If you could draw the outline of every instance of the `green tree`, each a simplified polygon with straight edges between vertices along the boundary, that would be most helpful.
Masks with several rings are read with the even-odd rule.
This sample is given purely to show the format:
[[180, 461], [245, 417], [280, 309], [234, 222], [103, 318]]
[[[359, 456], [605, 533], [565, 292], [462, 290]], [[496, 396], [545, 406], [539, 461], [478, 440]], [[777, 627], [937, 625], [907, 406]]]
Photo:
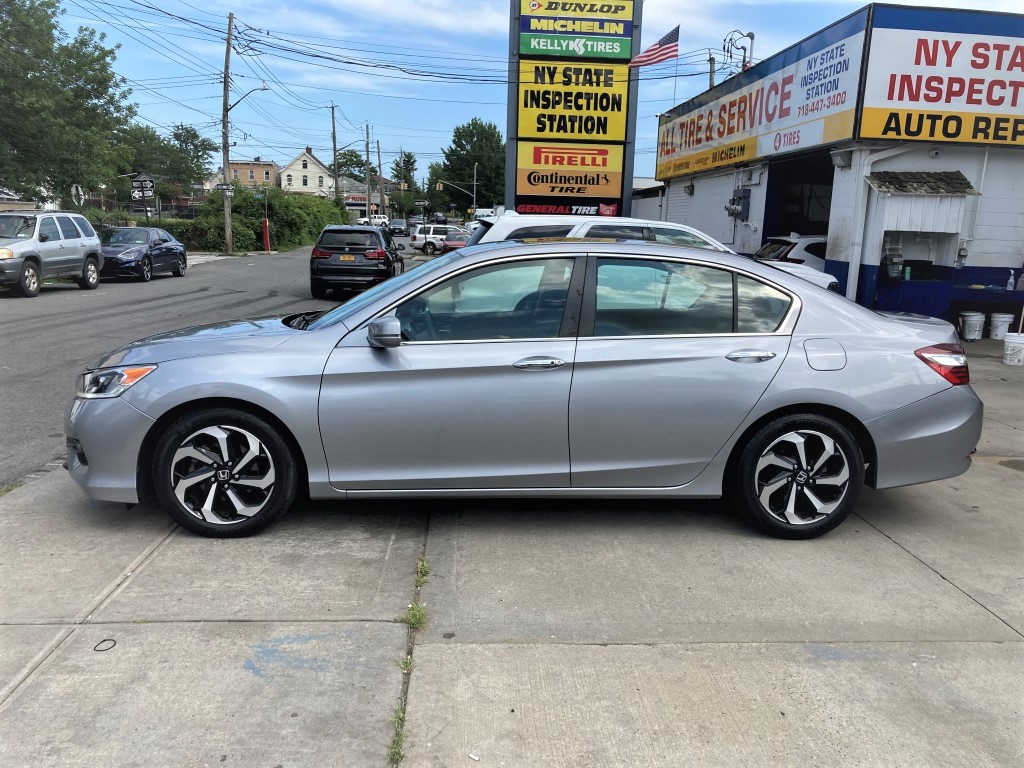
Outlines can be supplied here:
[[[497, 125], [474, 118], [469, 122], [454, 128], [451, 146], [443, 150], [445, 171], [444, 178], [472, 192], [475, 163], [477, 183], [477, 207], [493, 207], [503, 203], [505, 178], [505, 143]], [[472, 197], [452, 188], [450, 197], [461, 211], [470, 208]]]
[[[404, 218], [414, 207], [414, 202], [417, 192], [417, 186], [415, 182], [415, 177], [417, 162], [414, 154], [400, 149], [398, 156], [392, 163], [391, 168], [392, 179], [397, 186], [392, 188], [392, 200], [399, 216]], [[400, 189], [404, 182], [406, 190]]]
[[[366, 178], [366, 165], [365, 156], [355, 149], [346, 149], [338, 152], [335, 160], [339, 174], [356, 180], [364, 183]], [[370, 164], [371, 178], [376, 179], [378, 174], [378, 170], [376, 164]]]
[[211, 154], [219, 149], [218, 144], [211, 139], [204, 137], [192, 126], [178, 124], [173, 127], [169, 143], [173, 151], [167, 169], [168, 180], [179, 183], [187, 187], [203, 182], [212, 172]]
[[58, 0], [3, 0], [3, 11], [0, 15], [0, 91], [3, 95], [0, 111], [0, 185], [33, 197], [60, 198], [75, 182], [91, 189], [113, 176], [124, 149], [111, 140], [115, 132], [135, 115], [135, 107], [127, 101], [130, 93], [125, 80], [113, 72], [116, 48], [105, 47], [104, 36], [81, 26], [73, 38], [60, 27], [61, 8]]

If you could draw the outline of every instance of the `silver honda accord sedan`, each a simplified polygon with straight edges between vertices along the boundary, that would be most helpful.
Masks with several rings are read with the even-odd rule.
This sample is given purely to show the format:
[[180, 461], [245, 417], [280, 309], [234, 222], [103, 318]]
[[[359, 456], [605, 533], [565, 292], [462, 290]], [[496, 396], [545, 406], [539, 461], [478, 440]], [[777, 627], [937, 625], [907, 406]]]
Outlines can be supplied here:
[[727, 254], [655, 244], [579, 242], [498, 243], [457, 250], [385, 282], [334, 309], [200, 326], [149, 337], [110, 352], [82, 374], [66, 415], [67, 467], [75, 481], [93, 498], [130, 503], [152, 496], [181, 526], [202, 535], [217, 537], [252, 535], [285, 513], [303, 488], [312, 499], [455, 497], [729, 498], [749, 521], [773, 536], [805, 539], [828, 532], [851, 513], [863, 484], [882, 489], [951, 477], [966, 472], [981, 432], [982, 404], [969, 384], [968, 363], [951, 325], [938, 319], [875, 313], [771, 266]]

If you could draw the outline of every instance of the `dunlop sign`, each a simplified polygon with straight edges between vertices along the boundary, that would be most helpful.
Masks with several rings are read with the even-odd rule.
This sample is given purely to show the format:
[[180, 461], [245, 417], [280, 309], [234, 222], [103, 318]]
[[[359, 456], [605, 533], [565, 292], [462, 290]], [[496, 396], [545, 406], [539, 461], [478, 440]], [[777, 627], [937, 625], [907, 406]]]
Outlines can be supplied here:
[[623, 152], [621, 144], [605, 145], [529, 142], [524, 141], [518, 143], [517, 188], [521, 194], [545, 197], [570, 196], [616, 198], [621, 195]]
[[626, 137], [627, 98], [629, 89], [629, 74], [627, 66], [610, 64], [564, 64], [520, 61], [520, 72], [518, 114], [519, 136], [523, 138], [550, 138], [624, 141]]
[[552, 0], [521, 0], [519, 48], [521, 56], [533, 56], [588, 59], [630, 60], [632, 51], [633, 21], [633, 0], [626, 0], [616, 3], [593, 3], [559, 2]]

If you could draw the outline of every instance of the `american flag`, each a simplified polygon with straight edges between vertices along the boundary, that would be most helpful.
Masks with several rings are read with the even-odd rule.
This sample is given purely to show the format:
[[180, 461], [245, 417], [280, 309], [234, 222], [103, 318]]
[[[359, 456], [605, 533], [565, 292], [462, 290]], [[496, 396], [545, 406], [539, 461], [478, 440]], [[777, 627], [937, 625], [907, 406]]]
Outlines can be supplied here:
[[639, 55], [630, 61], [629, 67], [640, 67], [657, 63], [676, 58], [678, 54], [679, 25]]

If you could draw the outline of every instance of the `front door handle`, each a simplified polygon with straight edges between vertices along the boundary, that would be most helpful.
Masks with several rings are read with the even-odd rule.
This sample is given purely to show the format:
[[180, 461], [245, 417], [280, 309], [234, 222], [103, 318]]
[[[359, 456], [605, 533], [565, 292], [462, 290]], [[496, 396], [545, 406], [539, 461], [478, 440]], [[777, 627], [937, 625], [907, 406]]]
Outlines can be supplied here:
[[551, 370], [563, 366], [565, 361], [557, 358], [544, 356], [537, 356], [522, 359], [513, 364], [513, 367], [523, 370]]
[[776, 355], [776, 353], [764, 350], [745, 349], [735, 351], [726, 355], [726, 358], [734, 362], [745, 363], [749, 363], [764, 362], [773, 359]]

